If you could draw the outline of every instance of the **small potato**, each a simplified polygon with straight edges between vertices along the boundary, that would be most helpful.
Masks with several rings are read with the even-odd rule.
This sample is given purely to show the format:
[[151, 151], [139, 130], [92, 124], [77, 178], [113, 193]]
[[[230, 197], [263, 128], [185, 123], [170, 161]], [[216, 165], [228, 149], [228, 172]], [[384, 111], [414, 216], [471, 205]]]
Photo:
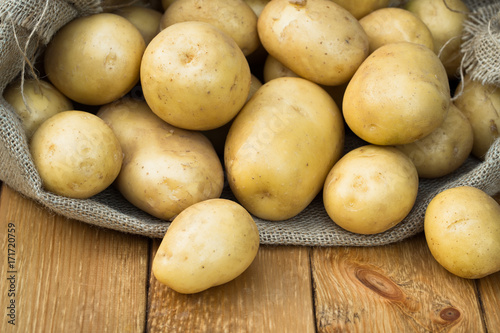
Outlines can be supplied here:
[[495, 140], [500, 137], [500, 88], [494, 85], [483, 84], [477, 81], [472, 80], [467, 75], [464, 80], [459, 85], [455, 92], [455, 98], [454, 103], [464, 114], [468, 119], [473, 129], [474, 141], [472, 150], [472, 154], [478, 158], [484, 159], [485, 155]]
[[435, 53], [425, 46], [408, 42], [398, 42], [385, 45], [377, 49], [364, 61], [346, 87], [343, 102], [343, 112], [346, 123], [355, 134], [364, 140], [372, 144], [383, 145], [397, 145], [411, 143], [428, 135], [443, 123], [450, 105], [450, 88], [448, 78], [443, 66]]
[[145, 99], [151, 108], [160, 118], [176, 127], [192, 130], [210, 130], [221, 126], [232, 120], [246, 102], [251, 84], [251, 74], [249, 65], [241, 50], [230, 37], [214, 26], [208, 23], [195, 21], [188, 21], [174, 24], [163, 30], [150, 42], [143, 56], [141, 67], [141, 81]]
[[250, 6], [257, 16], [257, 17], [260, 16], [261, 13], [264, 8], [271, 0], [245, 0], [246, 3]]
[[244, 0], [177, 0], [169, 6], [161, 18], [160, 29], [162, 30], [176, 23], [190, 21], [200, 21], [212, 24], [232, 38], [241, 49], [246, 57], [259, 48], [260, 42], [257, 31], [257, 16], [250, 6]]
[[26, 79], [22, 86], [19, 80], [12, 83], [5, 89], [3, 95], [5, 99], [14, 109], [19, 116], [22, 122], [27, 137], [29, 140], [36, 130], [44, 121], [57, 113], [73, 109], [73, 103], [50, 83], [44, 80]]
[[265, 61], [263, 71], [263, 76], [264, 82], [268, 82], [275, 78], [284, 77], [301, 77], [280, 62], [277, 59], [270, 55], [268, 55]]
[[355, 18], [359, 20], [370, 13], [376, 10], [387, 7], [394, 1], [392, 0], [355, 0], [357, 1], [349, 0], [331, 0], [340, 5], [351, 13]]
[[187, 294], [197, 293], [228, 282], [242, 274], [250, 265], [256, 257], [259, 246], [259, 231], [251, 215], [240, 205], [233, 201], [222, 199], [211, 199], [193, 205], [187, 208], [175, 218], [169, 227], [163, 239], [153, 260], [152, 271], [156, 279], [177, 292]]
[[246, 104], [234, 120], [229, 130], [225, 145], [224, 158], [228, 181], [233, 193], [241, 204], [255, 216], [270, 220], [285, 220], [298, 214], [311, 202], [321, 189], [328, 172], [341, 155], [344, 142], [344, 126], [340, 111], [331, 97], [318, 85], [302, 78], [283, 77], [272, 80], [263, 85]]
[[148, 45], [149, 43], [160, 30], [160, 24], [161, 18], [163, 14], [157, 10], [141, 6], [129, 6], [116, 9], [114, 13], [123, 17], [129, 20], [139, 31], [142, 35], [145, 41], [145, 44]]
[[470, 279], [478, 279], [494, 273], [500, 271], [500, 205], [491, 197], [479, 189], [468, 186], [461, 186], [442, 191], [432, 199], [426, 210], [424, 222], [424, 229], [425, 237], [431, 253], [438, 263], [450, 272], [460, 277]]
[[323, 193], [323, 200], [327, 213], [336, 224], [349, 231], [361, 234], [375, 234], [388, 230], [402, 221], [412, 209], [417, 196], [419, 179], [416, 168], [408, 157], [393, 147], [366, 145], [353, 150], [346, 154], [334, 165], [325, 181]]
[[259, 35], [264, 48], [275, 58], [285, 66], [301, 77], [322, 85], [339, 85], [348, 81], [369, 53], [368, 37], [359, 23], [347, 10], [329, 0], [311, 0], [305, 1], [273, 0], [267, 4], [259, 17], [257, 25]]
[[413, 162], [417, 169], [419, 176], [423, 178], [435, 178], [444, 176], [458, 169], [465, 161], [470, 154], [473, 146], [473, 132], [469, 121], [459, 109], [452, 103], [443, 124], [426, 137], [409, 144], [396, 146], [399, 150], [406, 154]]
[[395, 42], [406, 41], [424, 45], [434, 51], [434, 46], [433, 37], [430, 31], [423, 21], [412, 13], [404, 9], [391, 7], [379, 9], [363, 17], [359, 22], [367, 34], [369, 39], [370, 49], [370, 53], [383, 45]]
[[442, 62], [450, 78], [455, 78], [460, 65], [462, 56], [460, 50], [463, 25], [470, 11], [462, 0], [409, 0], [404, 6], [405, 9], [413, 13], [424, 22], [431, 32], [434, 40], [434, 50]]
[[221, 195], [224, 183], [224, 176], [221, 162], [209, 140], [200, 133], [179, 129], [165, 122], [155, 115], [144, 101], [130, 98], [123, 98], [112, 103], [102, 106], [97, 114], [113, 129], [122, 147], [124, 155], [123, 167], [115, 182], [117, 188], [127, 200], [137, 207], [150, 214], [161, 219], [170, 220], [192, 204], [208, 199], [217, 198]]
[[118, 15], [109, 13], [101, 13], [74, 19], [58, 31], [47, 47], [44, 59], [44, 66], [51, 83], [66, 96], [76, 102], [89, 105], [102, 105], [113, 101], [125, 95], [138, 82], [141, 59], [145, 48], [145, 42], [140, 32], [130, 21]]
[[88, 112], [73, 110], [60, 112], [46, 120], [36, 131], [32, 137], [30, 148], [34, 163], [40, 175], [45, 189], [59, 195], [74, 198], [85, 199], [99, 193], [111, 185], [119, 173], [123, 159], [121, 146], [113, 132], [100, 118]]

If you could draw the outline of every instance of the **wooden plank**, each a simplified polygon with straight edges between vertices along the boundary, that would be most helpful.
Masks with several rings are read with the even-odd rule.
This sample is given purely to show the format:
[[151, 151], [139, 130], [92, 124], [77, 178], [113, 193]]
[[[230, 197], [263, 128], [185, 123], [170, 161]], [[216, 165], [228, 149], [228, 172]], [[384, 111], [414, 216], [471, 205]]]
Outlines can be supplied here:
[[[304, 247], [280, 247], [261, 246], [254, 262], [244, 273], [234, 280], [222, 285], [197, 294], [187, 295], [179, 294], [161, 284], [151, 275], [147, 326], [149, 332], [286, 332], [297, 332], [306, 333], [315, 331], [310, 270], [309, 249]], [[152, 251], [154, 256], [161, 240], [155, 240]]]
[[474, 280], [466, 280], [453, 275], [440, 266], [432, 257], [422, 234], [402, 242], [386, 246], [366, 248], [348, 248], [344, 247], [313, 249], [312, 260], [313, 278], [315, 289], [315, 307], [318, 332], [434, 332], [456, 331], [465, 332], [485, 332]]
[[[121, 332], [144, 332], [146, 314], [148, 269], [149, 239], [97, 228], [77, 221], [67, 219], [50, 213], [32, 201], [22, 197], [4, 185], [0, 200], [0, 228], [2, 236], [1, 253], [7, 256], [9, 246], [15, 250], [13, 266], [8, 267], [8, 260], [3, 260], [1, 268], [1, 294], [2, 318], [0, 332], [105, 332], [109, 330]], [[12, 300], [15, 305], [15, 326], [8, 323], [9, 318], [5, 316], [5, 310]], [[9, 297], [7, 292], [10, 287], [16, 294]], [[12, 277], [12, 286], [7, 277]]]

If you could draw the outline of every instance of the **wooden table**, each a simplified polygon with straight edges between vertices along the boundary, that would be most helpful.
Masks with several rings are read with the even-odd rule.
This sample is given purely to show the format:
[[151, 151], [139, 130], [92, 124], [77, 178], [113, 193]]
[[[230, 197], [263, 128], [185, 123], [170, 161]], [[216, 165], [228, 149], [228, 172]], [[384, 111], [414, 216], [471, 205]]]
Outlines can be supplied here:
[[[479, 280], [461, 279], [449, 273], [436, 263], [429, 252], [422, 234], [402, 242], [386, 246], [367, 248], [338, 247], [326, 248], [304, 247], [262, 246], [255, 261], [243, 275], [224, 285], [193, 295], [180, 295], [158, 283], [151, 274], [150, 265], [160, 241], [103, 229], [53, 214], [3, 185], [0, 197], [1, 246], [4, 259], [1, 266], [1, 332], [301, 332], [498, 332], [500, 328], [500, 272]], [[15, 320], [15, 327], [8, 321]]]

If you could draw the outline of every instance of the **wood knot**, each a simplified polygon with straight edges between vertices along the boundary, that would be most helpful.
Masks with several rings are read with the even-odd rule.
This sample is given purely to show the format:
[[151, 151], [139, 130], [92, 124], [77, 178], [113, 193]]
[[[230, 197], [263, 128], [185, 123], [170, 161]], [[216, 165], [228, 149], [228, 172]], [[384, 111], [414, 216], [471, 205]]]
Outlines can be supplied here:
[[446, 320], [444, 321], [451, 322], [457, 320], [460, 316], [461, 315], [459, 310], [455, 308], [451, 307], [447, 307], [440, 311], [439, 315], [441, 319]]
[[405, 299], [404, 294], [398, 286], [391, 280], [385, 276], [377, 272], [368, 269], [362, 268], [358, 268], [355, 272], [356, 278], [364, 285], [381, 296], [385, 298], [389, 299], [393, 301], [402, 301]]

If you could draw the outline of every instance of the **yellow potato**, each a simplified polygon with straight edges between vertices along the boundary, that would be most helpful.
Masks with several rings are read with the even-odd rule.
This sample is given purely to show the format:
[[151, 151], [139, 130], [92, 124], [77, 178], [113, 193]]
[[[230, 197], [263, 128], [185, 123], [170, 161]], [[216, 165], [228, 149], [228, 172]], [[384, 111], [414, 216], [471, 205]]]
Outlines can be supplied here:
[[468, 186], [461, 186], [442, 191], [432, 199], [426, 210], [424, 224], [425, 237], [431, 253], [438, 263], [450, 272], [462, 278], [478, 279], [494, 273], [500, 271], [500, 206], [494, 199], [479, 189]]
[[375, 10], [383, 8], [388, 6], [394, 1], [388, 0], [354, 0], [356, 1], [350, 0], [331, 0], [340, 5], [351, 13], [358, 20], [362, 18]]
[[234, 120], [230, 128], [225, 145], [224, 160], [229, 184], [238, 201], [255, 216], [270, 220], [285, 220], [298, 214], [311, 202], [321, 189], [326, 175], [342, 153], [344, 140], [344, 129], [341, 114], [332, 98], [318, 85], [301, 78], [278, 78], [265, 83], [247, 103]]
[[434, 46], [433, 37], [430, 31], [423, 21], [409, 11], [399, 8], [390, 7], [376, 10], [360, 19], [359, 22], [368, 36], [370, 47], [370, 53], [381, 46], [390, 43], [404, 41], [411, 42], [423, 45], [434, 51]]
[[270, 80], [281, 77], [301, 77], [287, 67], [282, 64], [282, 63], [269, 54], [266, 58], [263, 69], [263, 76], [264, 82], [272, 81]]
[[36, 129], [47, 119], [59, 112], [73, 109], [73, 103], [50, 83], [44, 80], [26, 79], [21, 88], [21, 81], [18, 80], [10, 84], [4, 91], [3, 95], [5, 99], [14, 109], [20, 118], [22, 122], [27, 138], [31, 138]]
[[190, 21], [175, 24], [163, 30], [150, 42], [143, 56], [141, 67], [141, 82], [145, 98], [148, 104], [157, 115], [165, 121], [177, 127], [193, 130], [207, 130], [219, 127], [229, 122], [239, 111], [245, 103], [248, 96], [251, 84], [251, 72], [247, 61], [241, 50], [231, 38], [211, 24], [203, 22]]
[[99, 193], [111, 185], [119, 173], [123, 159], [121, 146], [113, 132], [102, 120], [93, 114], [83, 111], [70, 110], [60, 112], [43, 122], [33, 135], [30, 145], [30, 152], [45, 189], [59, 195], [74, 198], [85, 199]]
[[140, 32], [130, 21], [118, 15], [109, 13], [101, 13], [78, 18], [70, 22], [58, 31], [47, 47], [44, 59], [44, 65], [50, 82], [67, 97], [79, 103], [90, 105], [102, 105], [113, 101], [125, 95], [138, 82], [141, 59], [145, 48], [145, 42]]
[[459, 109], [452, 103], [443, 124], [426, 137], [409, 144], [396, 146], [401, 151], [407, 155], [413, 162], [417, 169], [419, 176], [423, 178], [435, 178], [444, 176], [458, 169], [465, 161], [470, 154], [473, 146], [473, 132], [469, 121]]
[[366, 145], [353, 150], [344, 155], [333, 167], [325, 180], [323, 192], [323, 201], [327, 213], [336, 224], [349, 231], [361, 234], [376, 234], [387, 230], [398, 224], [406, 217], [413, 207], [417, 196], [419, 179], [416, 168], [408, 157], [395, 148], [382, 146]]
[[269, 53], [280, 62], [301, 77], [323, 85], [339, 85], [348, 81], [369, 53], [368, 37], [359, 23], [347, 10], [329, 0], [290, 1], [286, 0], [273, 0], [267, 4], [259, 17], [257, 27], [262, 44]]
[[411, 143], [428, 135], [442, 124], [448, 111], [450, 103], [450, 88], [448, 78], [443, 66], [435, 53], [425, 46], [408, 42], [398, 42], [385, 45], [377, 49], [364, 61], [348, 84], [343, 99], [343, 112], [346, 123], [354, 133], [367, 142], [379, 145], [397, 145]]
[[115, 132], [123, 150], [124, 156], [123, 167], [115, 182], [117, 188], [127, 200], [137, 207], [148, 213], [161, 219], [170, 220], [186, 208], [193, 204], [207, 199], [218, 198], [221, 194], [224, 183], [224, 177], [221, 163], [210, 141], [200, 133], [180, 129], [166, 123], [155, 115], [144, 101], [125, 98], [101, 107], [97, 115], [103, 119]]
[[462, 0], [441, 0], [437, 1], [433, 0], [409, 0], [404, 7], [422, 20], [432, 33], [434, 42], [434, 50], [439, 56], [450, 78], [456, 77], [462, 57], [460, 52], [461, 38], [463, 29], [463, 25], [469, 14], [469, 9]]
[[233, 201], [222, 199], [211, 199], [193, 205], [186, 209], [176, 217], [169, 227], [153, 259], [152, 271], [156, 279], [177, 292], [187, 294], [197, 293], [228, 282], [239, 276], [250, 266], [257, 254], [259, 246], [259, 231], [251, 215], [240, 205]]
[[467, 76], [459, 85], [455, 92], [455, 98], [454, 103], [464, 114], [468, 119], [473, 129], [474, 141], [472, 150], [472, 154], [480, 159], [484, 159], [486, 153], [495, 140], [500, 137], [499, 129], [500, 127], [500, 88], [494, 85], [482, 84], [481, 82], [472, 80]]
[[271, 0], [245, 0], [246, 3], [250, 6], [257, 16], [258, 17], [264, 8]]
[[260, 43], [257, 31], [257, 16], [250, 6], [244, 0], [177, 0], [169, 6], [161, 18], [160, 27], [162, 30], [176, 23], [190, 21], [200, 21], [212, 24], [232, 38], [241, 49], [244, 55], [247, 56], [254, 52], [259, 47]]
[[159, 11], [154, 9], [141, 6], [129, 6], [116, 9], [114, 13], [123, 17], [129, 20], [139, 31], [142, 35], [145, 41], [146, 46], [154, 37], [159, 32], [160, 26], [160, 21], [163, 14]]

